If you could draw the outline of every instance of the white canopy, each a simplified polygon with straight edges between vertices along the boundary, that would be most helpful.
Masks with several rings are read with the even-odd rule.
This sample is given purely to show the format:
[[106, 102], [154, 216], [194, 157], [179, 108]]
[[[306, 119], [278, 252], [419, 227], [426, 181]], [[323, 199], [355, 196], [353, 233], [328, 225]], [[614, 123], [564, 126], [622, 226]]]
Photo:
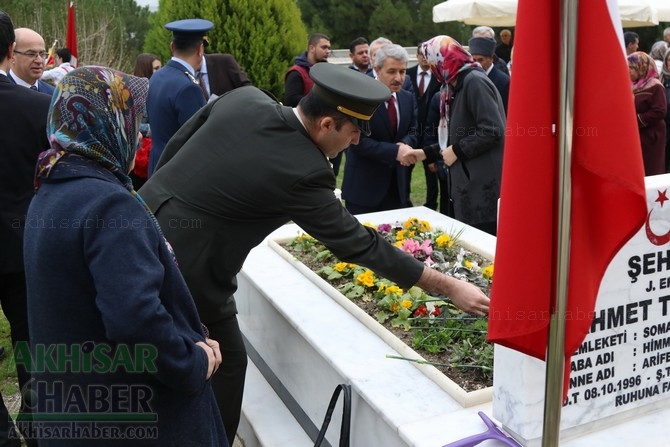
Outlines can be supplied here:
[[[448, 0], [433, 7], [433, 22], [459, 21], [471, 25], [485, 25], [498, 27], [515, 25], [518, 0]], [[622, 21], [622, 27], [656, 26], [659, 21], [670, 21], [670, 0], [618, 0], [620, 14]]]

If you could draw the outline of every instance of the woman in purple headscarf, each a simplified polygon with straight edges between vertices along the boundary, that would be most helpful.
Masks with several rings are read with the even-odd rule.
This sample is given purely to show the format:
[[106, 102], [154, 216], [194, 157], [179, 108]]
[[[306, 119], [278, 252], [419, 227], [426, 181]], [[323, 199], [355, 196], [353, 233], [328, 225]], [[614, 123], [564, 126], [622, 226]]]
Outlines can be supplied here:
[[33, 415], [39, 422], [40, 446], [131, 446], [228, 446], [209, 379], [222, 359], [217, 342], [206, 338], [195, 307], [170, 248], [153, 216], [133, 188], [129, 175], [139, 141], [139, 127], [145, 108], [148, 80], [101, 67], [82, 67], [67, 74], [55, 90], [48, 117], [47, 127], [52, 148], [39, 156], [35, 180], [36, 192], [28, 210], [24, 244], [32, 359], [26, 347], [18, 347], [17, 362], [25, 362], [33, 377], [29, 394]]
[[431, 66], [432, 72], [442, 86], [440, 92], [432, 99], [431, 110], [439, 110], [439, 119], [434, 111], [432, 115], [437, 123], [437, 142], [425, 150], [429, 163], [435, 156], [435, 152], [439, 151], [448, 169], [450, 181], [449, 190], [456, 219], [494, 235], [496, 234], [497, 202], [499, 196], [504, 138], [506, 122], [504, 109], [500, 95], [481, 67], [457, 41], [448, 36], [437, 36], [422, 44], [420, 50]]
[[665, 89], [660, 81], [654, 60], [644, 52], [634, 52], [627, 57], [634, 98], [645, 172], [645, 176], [664, 174], [666, 165], [665, 154], [666, 130], [665, 119], [667, 108]]

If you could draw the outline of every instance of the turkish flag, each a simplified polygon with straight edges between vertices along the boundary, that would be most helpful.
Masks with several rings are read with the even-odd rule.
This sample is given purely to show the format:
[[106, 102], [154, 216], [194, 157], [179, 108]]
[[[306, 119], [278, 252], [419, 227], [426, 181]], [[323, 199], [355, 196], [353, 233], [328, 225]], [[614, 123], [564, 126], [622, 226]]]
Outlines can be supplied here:
[[[559, 101], [560, 0], [520, 0], [518, 6], [503, 171], [495, 263], [495, 277], [492, 285], [488, 340], [545, 360], [549, 322], [555, 300], [555, 271], [557, 252], [558, 132], [569, 131], [558, 127]], [[572, 186], [571, 207], [568, 294], [566, 320], [564, 397], [569, 383], [570, 358], [589, 332], [600, 282], [611, 259], [629, 238], [641, 228], [646, 216], [646, 208], [643, 167], [631, 84], [621, 38], [622, 34], [616, 0], [591, 0], [579, 2], [578, 13], [574, 100], [573, 149], [570, 173]], [[607, 61], [604, 72], [596, 61]]]
[[77, 67], [78, 54], [77, 47], [77, 40], [75, 18], [75, 11], [74, 2], [70, 0], [69, 4], [67, 22], [66, 43], [66, 47], [71, 51], [72, 55], [71, 64], [73, 67]]

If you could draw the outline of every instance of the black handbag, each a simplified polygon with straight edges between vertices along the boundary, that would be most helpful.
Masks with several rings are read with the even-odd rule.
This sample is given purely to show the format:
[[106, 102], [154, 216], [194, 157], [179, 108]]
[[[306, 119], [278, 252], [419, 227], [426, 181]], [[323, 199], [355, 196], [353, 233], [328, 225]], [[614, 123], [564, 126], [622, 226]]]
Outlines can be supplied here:
[[350, 443], [351, 402], [351, 389], [350, 385], [344, 384], [339, 384], [335, 389], [328, 406], [324, 420], [319, 433], [315, 442], [314, 447], [320, 447], [325, 437], [326, 432], [331, 421], [332, 415], [339, 397], [340, 392], [342, 391], [344, 400], [343, 405], [342, 423], [341, 424], [339, 447], [349, 447]]

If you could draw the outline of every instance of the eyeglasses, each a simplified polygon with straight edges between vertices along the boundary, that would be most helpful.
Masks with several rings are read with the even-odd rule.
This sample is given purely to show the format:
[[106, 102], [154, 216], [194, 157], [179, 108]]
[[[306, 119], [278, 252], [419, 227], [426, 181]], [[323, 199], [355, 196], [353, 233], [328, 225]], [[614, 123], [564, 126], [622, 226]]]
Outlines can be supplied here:
[[49, 54], [45, 51], [39, 52], [31, 51], [21, 52], [23, 51], [14, 50], [14, 53], [16, 53], [30, 58], [33, 59], [39, 56], [41, 59], [45, 59], [48, 55]]

